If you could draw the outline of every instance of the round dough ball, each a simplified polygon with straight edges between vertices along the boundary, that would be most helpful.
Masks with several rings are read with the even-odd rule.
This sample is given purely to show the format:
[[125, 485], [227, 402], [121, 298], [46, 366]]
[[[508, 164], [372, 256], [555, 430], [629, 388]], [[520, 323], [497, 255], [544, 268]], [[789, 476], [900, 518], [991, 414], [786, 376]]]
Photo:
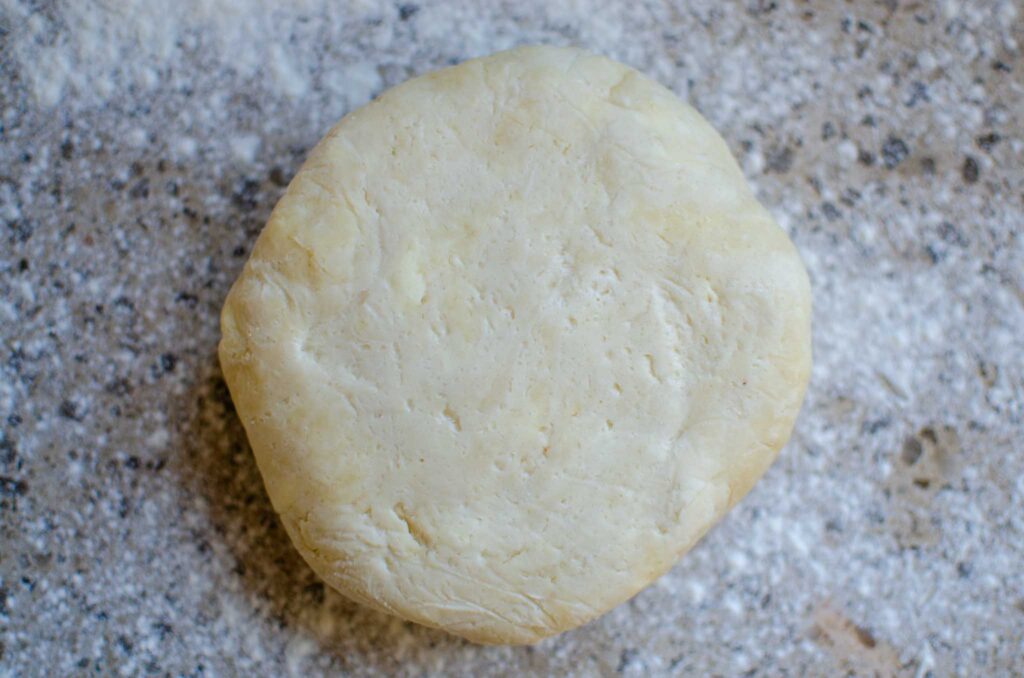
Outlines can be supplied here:
[[791, 242], [751, 193], [724, 142], [701, 116], [665, 88], [624, 65], [575, 49], [531, 47], [496, 54], [410, 80], [342, 119], [312, 152], [275, 209], [223, 307], [220, 361], [275, 508], [299, 551], [323, 580], [357, 602], [479, 642], [528, 643], [584, 623], [626, 600], [671, 567], [762, 475], [790, 434], [807, 383], [810, 361], [809, 278]]

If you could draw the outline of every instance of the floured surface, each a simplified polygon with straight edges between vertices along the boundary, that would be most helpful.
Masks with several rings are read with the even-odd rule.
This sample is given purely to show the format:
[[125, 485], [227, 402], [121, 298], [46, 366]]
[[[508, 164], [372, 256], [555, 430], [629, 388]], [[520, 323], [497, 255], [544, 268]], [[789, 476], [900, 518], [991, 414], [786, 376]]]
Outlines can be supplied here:
[[524, 47], [404, 83], [341, 122], [314, 151], [281, 200], [224, 307], [221, 363], [276, 508], [303, 555], [326, 580], [356, 600], [484, 642], [530, 642], [585, 622], [626, 599], [670, 567], [760, 477], [790, 433], [810, 370], [810, 297], [806, 275], [792, 244], [753, 198], [724, 143], [699, 115], [657, 84], [618, 63], [577, 50]]
[[[881, 666], [898, 675], [1022, 675], [1024, 487], [1022, 370], [1024, 171], [1022, 24], [1019, 3], [729, 3], [713, 1], [446, 3], [278, 3], [271, 18], [254, 9], [224, 28], [232, 2], [135, 4], [145, 12], [115, 12], [126, 3], [39, 3], [39, 31], [19, 30], [6, 3], [0, 89], [0, 436], [0, 673], [33, 674], [474, 675], [832, 675]], [[658, 583], [595, 622], [531, 648], [482, 647], [374, 612], [327, 589], [299, 556], [274, 513], [218, 368], [219, 309], [284, 187], [328, 126], [373, 95], [414, 75], [517, 44], [578, 44], [630, 64], [692, 103], [723, 135], [762, 202], [795, 241], [814, 281], [814, 369], [792, 440], [753, 491]], [[59, 106], [41, 106], [28, 83], [54, 62], [36, 57], [48, 49], [65, 57], [73, 81], [114, 83], [114, 88], [66, 86]], [[136, 44], [155, 22], [173, 39], [166, 55]], [[70, 35], [69, 4], [109, 32]], [[280, 77], [290, 71], [309, 75], [301, 98], [287, 94]], [[147, 68], [169, 78], [153, 89], [140, 89], [131, 73]], [[241, 52], [265, 54], [256, 72], [231, 62]], [[105, 38], [120, 60], [94, 54]]]

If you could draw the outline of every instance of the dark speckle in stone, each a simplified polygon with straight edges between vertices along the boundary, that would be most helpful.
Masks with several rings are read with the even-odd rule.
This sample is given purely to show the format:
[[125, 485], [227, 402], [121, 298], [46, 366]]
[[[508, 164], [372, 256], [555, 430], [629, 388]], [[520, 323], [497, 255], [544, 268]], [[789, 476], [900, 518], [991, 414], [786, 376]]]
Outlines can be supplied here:
[[906, 101], [904, 102], [907, 107], [912, 108], [921, 102], [929, 102], [930, 98], [927, 86], [923, 82], [917, 81], [912, 81], [908, 88], [908, 95]]
[[407, 4], [403, 4], [398, 7], [399, 17], [401, 21], [406, 21], [415, 15], [421, 9], [418, 5], [409, 3]]
[[961, 562], [957, 564], [957, 570], [959, 578], [968, 578], [972, 572], [973, 568], [971, 564], [966, 562]]
[[174, 371], [178, 360], [177, 356], [173, 353], [168, 352], [161, 355], [159, 359], [159, 364], [160, 370], [164, 373], [169, 373]]
[[179, 292], [175, 298], [175, 302], [185, 304], [189, 308], [195, 308], [198, 303], [198, 297], [192, 293], [184, 292]]
[[127, 656], [131, 656], [133, 651], [133, 643], [128, 637], [124, 635], [120, 635], [117, 639], [117, 644], [120, 650]]
[[11, 413], [7, 419], [7, 423], [13, 428], [15, 428], [21, 424], [23, 420], [21, 416], [16, 413]]
[[24, 496], [27, 492], [28, 487], [26, 481], [7, 477], [0, 476], [0, 494], [7, 496]]
[[777, 2], [770, 0], [756, 0], [755, 2], [749, 5], [747, 11], [753, 16], [759, 16], [766, 15], [774, 11], [778, 8]]
[[621, 674], [632, 662], [638, 654], [638, 650], [631, 648], [627, 648], [622, 651], [620, 655], [619, 662], [616, 668], [616, 672]]
[[866, 648], [870, 649], [875, 647], [877, 643], [873, 635], [867, 629], [855, 624], [854, 629], [857, 640]]
[[277, 186], [284, 187], [287, 183], [287, 178], [283, 170], [280, 166], [276, 166], [271, 169], [269, 176], [271, 182]]
[[891, 419], [887, 417], [874, 420], [865, 422], [864, 423], [861, 428], [863, 432], [870, 434], [874, 434], [881, 430], [888, 428], [891, 424]]
[[18, 267], [19, 272], [24, 272], [29, 270], [29, 262], [23, 258], [19, 260]]
[[991, 152], [995, 145], [1001, 141], [1001, 136], [991, 131], [990, 133], [977, 137], [976, 144], [986, 152]]
[[821, 136], [822, 140], [828, 140], [835, 137], [837, 134], [836, 129], [832, 122], [828, 122], [823, 123]]
[[141, 178], [129, 191], [129, 196], [133, 199], [141, 199], [148, 198], [149, 194], [149, 182], [148, 178]]
[[8, 610], [7, 604], [8, 592], [6, 587], [0, 585], [0, 615], [8, 615]]
[[17, 457], [17, 450], [15, 442], [4, 434], [4, 438], [0, 438], [0, 463], [7, 465], [13, 464]]
[[131, 382], [125, 378], [118, 378], [106, 384], [104, 388], [105, 391], [110, 394], [119, 397], [123, 397], [131, 393], [133, 389]]
[[1000, 60], [992, 61], [992, 69], [997, 72], [1003, 72], [1008, 73], [1012, 71], [1012, 69], [1009, 65], [1004, 62]]
[[169, 635], [173, 633], [173, 627], [169, 624], [165, 622], [161, 621], [154, 624], [153, 628], [156, 633], [161, 641], [165, 639]]
[[12, 232], [11, 238], [13, 242], [21, 243], [26, 242], [31, 238], [35, 229], [33, 224], [24, 219], [17, 219], [9, 222], [9, 228]]
[[903, 140], [894, 136], [890, 136], [883, 145], [882, 150], [882, 156], [885, 167], [889, 169], [893, 169], [903, 161], [909, 154], [909, 149]]
[[70, 160], [73, 156], [73, 152], [74, 148], [73, 144], [70, 139], [66, 139], [60, 146], [61, 157], [65, 160]]
[[22, 368], [26, 359], [25, 353], [19, 348], [12, 350], [7, 360], [7, 367], [15, 372], [19, 372]]
[[968, 243], [967, 239], [953, 223], [947, 221], [941, 223], [938, 228], [939, 235], [944, 242], [962, 247], [966, 246]]
[[242, 246], [238, 246], [233, 249], [232, 254], [235, 257], [244, 257], [246, 249]]
[[906, 465], [911, 466], [915, 464], [920, 458], [923, 452], [922, 446], [920, 442], [917, 438], [912, 436], [906, 439], [903, 446], [901, 454], [901, 459]]
[[822, 203], [822, 211], [827, 220], [831, 221], [835, 221], [841, 218], [842, 214], [833, 203], [827, 201]]
[[788, 146], [776, 146], [768, 151], [766, 159], [768, 171], [781, 174], [785, 173], [791, 168], [793, 161], [793, 150]]
[[131, 313], [134, 312], [134, 303], [124, 295], [116, 297], [113, 303], [116, 310], [123, 312]]
[[257, 196], [259, 189], [259, 183], [251, 179], [244, 179], [236, 188], [232, 196], [232, 202], [238, 208], [244, 211], [252, 211], [258, 204]]
[[870, 166], [874, 165], [875, 161], [875, 155], [861, 148], [858, 153], [858, 162], [866, 166]]
[[934, 176], [936, 169], [936, 162], [934, 158], [930, 157], [923, 157], [920, 161], [922, 174], [929, 176]]
[[980, 169], [976, 160], [971, 156], [967, 156], [964, 161], [962, 168], [962, 176], [965, 183], [970, 184], [977, 183], [980, 173]]
[[140, 466], [140, 460], [138, 456], [132, 455], [126, 460], [125, 465], [128, 469], [133, 470], [137, 470]]
[[323, 584], [319, 582], [315, 582], [305, 587], [305, 592], [310, 595], [315, 605], [321, 605], [325, 598], [325, 589]]
[[62, 401], [62, 402], [59, 408], [59, 413], [61, 416], [71, 420], [80, 421], [81, 417], [76, 404], [70, 400], [66, 399]]

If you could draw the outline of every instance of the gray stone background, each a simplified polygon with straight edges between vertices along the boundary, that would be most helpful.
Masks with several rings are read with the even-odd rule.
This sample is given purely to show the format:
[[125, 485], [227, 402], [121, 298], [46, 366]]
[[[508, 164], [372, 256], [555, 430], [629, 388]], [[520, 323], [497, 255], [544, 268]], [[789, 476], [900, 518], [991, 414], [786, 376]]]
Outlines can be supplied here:
[[[1024, 671], [1024, 330], [1024, 11], [1019, 2], [820, 1], [460, 2], [401, 4], [191, 0], [174, 3], [0, 2], [0, 675], [748, 675], [1021, 675]], [[662, 580], [598, 621], [527, 649], [480, 647], [362, 609], [324, 588], [292, 548], [268, 501], [215, 360], [219, 307], [270, 210], [307, 152], [334, 120], [383, 89], [418, 73], [520, 43], [577, 44], [628, 62], [687, 98], [723, 133], [761, 198], [801, 249], [814, 283], [815, 367], [804, 410], [779, 461], [742, 504]]]

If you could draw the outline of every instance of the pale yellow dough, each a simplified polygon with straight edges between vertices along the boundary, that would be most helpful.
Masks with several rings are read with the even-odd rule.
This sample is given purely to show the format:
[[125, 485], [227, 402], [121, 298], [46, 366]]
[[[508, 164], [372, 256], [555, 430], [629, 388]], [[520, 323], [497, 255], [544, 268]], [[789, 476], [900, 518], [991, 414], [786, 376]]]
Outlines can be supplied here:
[[578, 50], [533, 46], [496, 54], [410, 80], [342, 119], [313, 151], [276, 208], [223, 308], [220, 362], [275, 508], [301, 554], [326, 582], [356, 601], [482, 643], [528, 643], [582, 624], [626, 600], [671, 567], [761, 476], [789, 436], [803, 396], [810, 365], [809, 280], [792, 243], [753, 196], [722, 139], [700, 115], [665, 88], [624, 65]]

